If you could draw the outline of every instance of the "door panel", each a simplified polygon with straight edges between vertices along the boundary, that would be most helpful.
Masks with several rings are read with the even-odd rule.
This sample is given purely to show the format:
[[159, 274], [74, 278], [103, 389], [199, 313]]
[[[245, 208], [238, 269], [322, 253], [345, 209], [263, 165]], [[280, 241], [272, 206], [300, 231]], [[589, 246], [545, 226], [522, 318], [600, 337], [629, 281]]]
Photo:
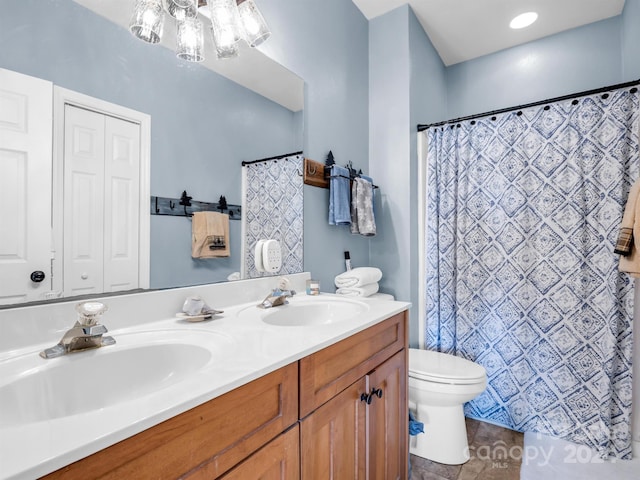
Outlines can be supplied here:
[[300, 476], [299, 449], [299, 426], [297, 425], [279, 436], [221, 478], [221, 480], [244, 480], [248, 479], [263, 480], [298, 480]]
[[402, 350], [374, 370], [369, 377], [370, 392], [372, 388], [378, 390], [381, 397], [374, 394], [369, 410], [370, 432], [369, 441], [370, 463], [370, 479], [392, 480], [396, 479], [401, 480], [407, 478], [408, 460], [408, 415], [406, 365], [406, 350]]
[[[45, 299], [51, 288], [51, 191], [52, 169], [52, 83], [0, 68], [0, 206], [0, 304], [8, 304]], [[36, 282], [31, 280], [31, 273], [39, 270], [45, 274], [44, 281]]]
[[140, 126], [127, 121], [106, 116], [105, 129], [105, 225], [104, 264], [104, 291], [118, 291], [139, 288], [139, 223], [140, 207], [139, 203], [140, 167]]
[[362, 378], [301, 421], [301, 479], [306, 480], [322, 480], [326, 479], [341, 480], [364, 480], [366, 476], [366, 403], [360, 400], [360, 395], [367, 390], [366, 378]]
[[66, 104], [65, 111], [64, 173], [64, 236], [63, 240], [64, 260], [64, 292], [66, 296], [103, 292], [104, 212], [103, 202], [104, 192], [104, 129], [105, 121], [103, 115]]

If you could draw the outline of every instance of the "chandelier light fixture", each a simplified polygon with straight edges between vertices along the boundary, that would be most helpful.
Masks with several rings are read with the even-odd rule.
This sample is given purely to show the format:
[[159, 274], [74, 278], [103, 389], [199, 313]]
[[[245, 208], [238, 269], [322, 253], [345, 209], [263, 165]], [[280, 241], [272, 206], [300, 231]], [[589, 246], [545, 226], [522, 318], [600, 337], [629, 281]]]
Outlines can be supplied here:
[[244, 41], [251, 47], [256, 47], [268, 39], [271, 34], [264, 18], [253, 0], [137, 0], [129, 26], [131, 33], [140, 40], [153, 44], [161, 42], [166, 17], [176, 22], [177, 57], [192, 62], [200, 62], [204, 60], [204, 26], [198, 14], [205, 16], [218, 59], [233, 58], [238, 55], [239, 41]]

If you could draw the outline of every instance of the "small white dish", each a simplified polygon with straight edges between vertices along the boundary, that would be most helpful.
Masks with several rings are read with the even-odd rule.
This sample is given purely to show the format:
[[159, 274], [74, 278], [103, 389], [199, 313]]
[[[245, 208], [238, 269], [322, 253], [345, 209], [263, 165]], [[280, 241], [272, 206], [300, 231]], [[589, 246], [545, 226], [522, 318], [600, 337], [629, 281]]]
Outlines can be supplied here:
[[183, 312], [180, 312], [175, 315], [179, 318], [189, 322], [198, 322], [213, 318], [211, 317], [214, 315], [211, 313], [202, 314], [198, 315], [189, 315]]

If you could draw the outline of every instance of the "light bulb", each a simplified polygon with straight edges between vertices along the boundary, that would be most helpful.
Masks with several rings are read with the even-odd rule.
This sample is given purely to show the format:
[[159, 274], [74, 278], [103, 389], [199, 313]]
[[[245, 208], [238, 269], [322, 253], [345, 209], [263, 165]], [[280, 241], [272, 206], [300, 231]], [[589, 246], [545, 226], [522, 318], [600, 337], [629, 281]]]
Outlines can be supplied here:
[[230, 58], [236, 56], [238, 52], [237, 42], [240, 40], [239, 18], [238, 11], [235, 0], [212, 0], [209, 2], [210, 10], [210, 14], [213, 36], [213, 40], [216, 47], [217, 58]]
[[203, 50], [204, 42], [201, 22], [196, 18], [184, 18], [186, 19], [178, 23], [177, 34], [177, 56], [182, 59], [193, 62], [200, 62], [204, 60]]
[[163, 28], [164, 14], [161, 0], [137, 0], [135, 8], [129, 26], [131, 33], [139, 39], [148, 43], [157, 43], [161, 40]]
[[240, 16], [243, 33], [243, 37], [251, 47], [256, 47], [265, 41], [270, 37], [271, 33], [268, 26], [261, 13], [258, 9], [253, 0], [243, 0], [238, 6], [238, 11]]
[[537, 20], [538, 16], [537, 12], [527, 12], [519, 15], [512, 19], [509, 26], [513, 29], [519, 29], [524, 28], [531, 25]]

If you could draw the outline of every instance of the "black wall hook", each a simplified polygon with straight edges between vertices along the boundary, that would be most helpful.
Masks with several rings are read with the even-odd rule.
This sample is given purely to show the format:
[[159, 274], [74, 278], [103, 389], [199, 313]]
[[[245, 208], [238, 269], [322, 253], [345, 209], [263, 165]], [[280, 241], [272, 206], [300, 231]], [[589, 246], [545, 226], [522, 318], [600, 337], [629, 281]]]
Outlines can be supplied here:
[[186, 189], [185, 191], [183, 191], [179, 204], [185, 206], [191, 206], [191, 201], [192, 197], [187, 195]]
[[225, 196], [221, 195], [218, 202], [218, 208], [222, 213], [222, 211], [227, 209], [227, 202]]
[[191, 201], [192, 197], [187, 195], [186, 189], [182, 194], [179, 204], [184, 206], [184, 212], [185, 216], [193, 216], [187, 212], [187, 207], [191, 205]]

